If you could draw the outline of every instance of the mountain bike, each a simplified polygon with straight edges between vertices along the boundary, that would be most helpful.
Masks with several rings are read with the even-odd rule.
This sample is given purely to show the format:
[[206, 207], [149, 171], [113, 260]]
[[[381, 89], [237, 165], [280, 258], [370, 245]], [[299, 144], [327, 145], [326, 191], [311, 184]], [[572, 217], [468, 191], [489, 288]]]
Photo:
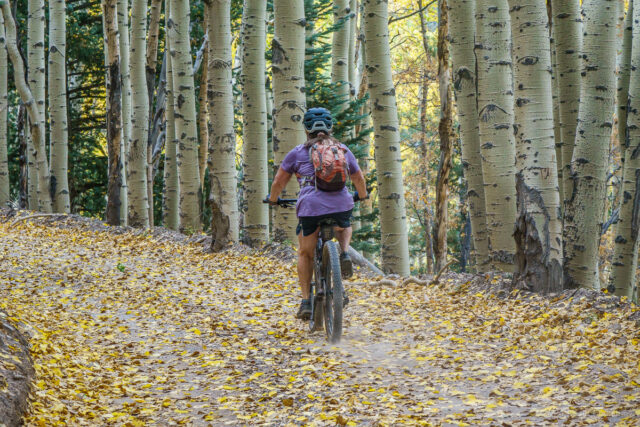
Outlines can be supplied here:
[[[348, 299], [345, 299], [342, 281], [338, 243], [334, 239], [334, 227], [338, 224], [332, 219], [324, 219], [319, 222], [320, 230], [314, 257], [314, 277], [310, 286], [311, 315], [309, 321], [310, 331], [319, 331], [324, 327], [329, 342], [334, 343], [339, 342], [342, 335], [343, 313], [343, 308]], [[297, 199], [279, 199], [277, 205], [287, 208], [295, 206]]]

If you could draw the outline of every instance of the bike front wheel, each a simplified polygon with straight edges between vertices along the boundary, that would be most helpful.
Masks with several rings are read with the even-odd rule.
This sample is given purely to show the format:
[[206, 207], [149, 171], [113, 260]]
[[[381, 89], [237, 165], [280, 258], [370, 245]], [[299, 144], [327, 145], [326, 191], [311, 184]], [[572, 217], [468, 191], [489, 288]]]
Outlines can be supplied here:
[[336, 242], [329, 241], [325, 243], [323, 250], [323, 267], [324, 289], [325, 293], [324, 298], [324, 314], [325, 330], [329, 341], [335, 343], [340, 341], [342, 333], [343, 297], [343, 288], [342, 281], [338, 246]]

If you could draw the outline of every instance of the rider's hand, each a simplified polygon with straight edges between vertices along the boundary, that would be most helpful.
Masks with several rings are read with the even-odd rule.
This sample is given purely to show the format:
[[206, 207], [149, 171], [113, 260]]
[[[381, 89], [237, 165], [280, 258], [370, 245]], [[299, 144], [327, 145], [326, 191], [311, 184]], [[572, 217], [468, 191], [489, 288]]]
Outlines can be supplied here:
[[358, 191], [355, 191], [353, 194], [353, 201], [356, 202], [368, 199], [368, 193], [366, 197], [362, 198], [359, 196]]
[[271, 198], [270, 194], [266, 196], [266, 197], [263, 201], [264, 203], [268, 203], [271, 206], [275, 206], [279, 203], [276, 201], [272, 201]]

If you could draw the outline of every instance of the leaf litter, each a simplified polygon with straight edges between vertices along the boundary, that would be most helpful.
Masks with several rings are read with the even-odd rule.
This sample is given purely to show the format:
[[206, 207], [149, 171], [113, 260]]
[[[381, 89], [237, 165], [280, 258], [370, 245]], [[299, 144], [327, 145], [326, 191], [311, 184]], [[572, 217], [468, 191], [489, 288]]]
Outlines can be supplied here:
[[366, 286], [372, 279], [362, 276], [353, 280], [365, 285], [347, 286], [351, 302], [345, 310], [344, 338], [339, 345], [330, 345], [322, 333], [309, 334], [307, 325], [293, 318], [299, 301], [295, 266], [256, 252], [232, 250], [218, 254], [204, 253], [201, 244], [101, 226], [76, 221], [61, 227], [30, 223], [0, 224], [0, 307], [20, 322], [30, 341], [36, 376], [25, 423], [29, 425], [333, 425], [499, 425], [505, 424], [630, 425], [640, 424], [640, 330], [637, 309], [625, 304], [599, 306], [584, 296], [545, 298], [515, 292], [505, 296], [477, 290], [471, 276], [448, 274], [438, 286]]

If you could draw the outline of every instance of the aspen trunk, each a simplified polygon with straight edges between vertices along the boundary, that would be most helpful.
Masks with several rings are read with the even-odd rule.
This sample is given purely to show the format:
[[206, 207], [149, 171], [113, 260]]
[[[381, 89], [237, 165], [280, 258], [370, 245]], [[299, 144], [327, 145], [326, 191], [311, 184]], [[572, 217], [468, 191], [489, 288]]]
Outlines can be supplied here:
[[511, 32], [513, 36], [513, 56], [515, 87], [515, 114], [514, 125], [516, 140], [518, 164], [517, 179], [517, 193], [518, 211], [514, 236], [517, 245], [516, 258], [516, 277], [538, 292], [553, 292], [562, 290], [562, 224], [560, 209], [553, 114], [553, 94], [551, 70], [551, 53], [549, 43], [548, 16], [544, 0], [536, 0], [524, 3], [519, 0], [509, 0], [511, 15]]
[[15, 85], [23, 103], [25, 104], [30, 121], [30, 132], [33, 137], [33, 141], [38, 143], [35, 159], [37, 171], [38, 185], [37, 193], [40, 209], [44, 212], [52, 212], [52, 203], [49, 188], [50, 180], [48, 162], [46, 156], [46, 149], [43, 136], [45, 132], [44, 127], [44, 121], [40, 110], [26, 81], [23, 60], [17, 47], [16, 34], [16, 28], [9, 3], [5, 1], [0, 3], [2, 9], [4, 20], [7, 51], [13, 67]]
[[[626, 72], [628, 80], [628, 109], [625, 116], [626, 127], [623, 131], [626, 136], [626, 142], [623, 147], [625, 151], [620, 214], [616, 227], [616, 234], [609, 290], [620, 296], [625, 296], [632, 300], [637, 289], [636, 273], [638, 258], [638, 237], [640, 225], [640, 58], [640, 7], [633, 7], [633, 1], [630, 1], [627, 15], [634, 18], [627, 20], [625, 31], [628, 34], [628, 28], [632, 26], [632, 37], [625, 35], [625, 43], [632, 41], [630, 68]], [[624, 49], [622, 57], [629, 57]], [[620, 93], [618, 99], [621, 99]]]
[[128, 220], [129, 226], [146, 228], [150, 227], [149, 218], [149, 204], [147, 188], [147, 154], [149, 111], [148, 94], [145, 69], [146, 47], [146, 26], [147, 22], [146, 11], [147, 2], [143, 0], [132, 0], [130, 66], [132, 94], [132, 115], [131, 119], [132, 125], [131, 143], [129, 147], [127, 179], [129, 205]]
[[121, 211], [120, 200], [122, 169], [121, 155], [122, 133], [121, 102], [121, 81], [119, 56], [120, 52], [117, 21], [117, 4], [115, 0], [103, 0], [102, 6], [106, 36], [108, 97], [107, 124], [108, 173], [106, 220], [109, 225], [119, 225]]
[[556, 74], [559, 102], [559, 115], [561, 135], [561, 148], [562, 156], [557, 158], [561, 162], [562, 192], [564, 197], [563, 204], [571, 197], [572, 186], [571, 169], [571, 162], [576, 139], [576, 129], [580, 104], [581, 71], [580, 59], [583, 35], [580, 8], [580, 0], [552, 0], [553, 30], [557, 63]]
[[566, 207], [565, 220], [565, 288], [584, 287], [598, 289], [600, 285], [599, 281], [598, 254], [603, 212], [606, 198], [606, 179], [610, 140], [612, 131], [616, 82], [615, 75], [616, 49], [611, 47], [616, 46], [616, 23], [618, 16], [618, 0], [583, 0], [584, 34], [582, 69], [581, 99], [575, 145], [571, 167], [573, 186], [571, 191], [564, 194], [571, 195]]
[[515, 160], [516, 156], [515, 141], [513, 131], [513, 87], [510, 26], [507, 0], [478, 0], [476, 11], [476, 32], [475, 53], [477, 60], [479, 134], [485, 195], [486, 218], [490, 261], [491, 267], [512, 272], [515, 252], [515, 242], [512, 236], [516, 217]]
[[201, 228], [199, 198], [199, 176], [196, 109], [193, 70], [189, 36], [190, 20], [189, 2], [185, 0], [171, 0], [170, 17], [168, 32], [170, 39], [171, 53], [171, 62], [173, 70], [173, 88], [175, 123], [175, 130], [178, 141], [177, 157], [178, 161], [180, 196], [180, 230], [188, 232], [198, 232]]
[[7, 92], [8, 62], [6, 47], [6, 42], [4, 28], [4, 20], [0, 11], [0, 207], [4, 207], [10, 200], [10, 182], [8, 165], [7, 126], [7, 119], [8, 101]]
[[149, 211], [149, 223], [152, 228], [154, 225], [154, 201], [153, 181], [154, 175], [153, 152], [155, 141], [152, 136], [154, 121], [153, 109], [156, 84], [156, 75], [158, 51], [158, 43], [159, 23], [162, 4], [162, 0], [152, 0], [149, 13], [149, 26], [147, 40], [146, 59], [145, 72], [147, 85], [149, 106], [149, 124], [148, 128], [149, 136], [147, 142], [147, 169], [146, 173], [147, 183], [147, 192]]
[[266, 4], [261, 0], [245, 0], [243, 14], [244, 55], [243, 60], [243, 131], [245, 199], [244, 226], [245, 240], [251, 245], [256, 245], [268, 240], [269, 234], [269, 211], [268, 206], [261, 201], [268, 192], [267, 121], [265, 83], [265, 61], [264, 52], [266, 48], [265, 31]]
[[[304, 4], [303, 0], [274, 0], [275, 32], [272, 44], [272, 66], [274, 105], [273, 115], [273, 130], [272, 134], [274, 154], [274, 169], [278, 168], [288, 152], [306, 140], [302, 119], [306, 110], [305, 97], [304, 63], [305, 43], [305, 25]], [[275, 240], [280, 241], [288, 240], [292, 242], [296, 241], [295, 229], [297, 220], [294, 210], [277, 207], [274, 216], [273, 236]], [[293, 178], [283, 191], [282, 198], [295, 198], [298, 192], [298, 183]]]
[[460, 130], [462, 154], [462, 161], [467, 182], [467, 196], [475, 253], [476, 272], [483, 272], [487, 270], [489, 264], [485, 209], [485, 201], [478, 126], [476, 86], [476, 61], [473, 49], [475, 34], [474, 18], [475, 14], [475, 0], [449, 0], [450, 24], [449, 35], [451, 42], [451, 51], [453, 66], [454, 85]]
[[[358, 0], [350, 0], [349, 9], [350, 16], [349, 23], [349, 43], [348, 60], [350, 95], [352, 99], [357, 95], [358, 81], [357, 53], [358, 43], [357, 44], [358, 36], [358, 28], [357, 24], [358, 10]], [[352, 134], [355, 139], [355, 128], [354, 127]]]
[[617, 88], [618, 135], [618, 145], [623, 166], [624, 166], [625, 154], [627, 146], [627, 112], [629, 96], [629, 87], [630, 83], [633, 40], [633, 0], [630, 0], [625, 19], [623, 34], [622, 51], [620, 59]]
[[350, 16], [350, 4], [349, 0], [335, 0], [333, 3], [333, 25], [340, 27], [333, 32], [332, 47], [332, 64], [331, 75], [332, 85], [340, 103], [340, 111], [345, 108], [349, 99], [350, 90], [349, 83], [349, 62]]
[[[199, 149], [198, 153], [199, 163], [199, 170], [200, 186], [201, 192], [204, 192], [205, 180], [205, 175], [207, 171], [207, 162], [209, 150], [209, 122], [208, 99], [207, 91], [208, 81], [208, 65], [209, 61], [208, 48], [208, 30], [205, 35], [207, 45], [204, 50], [202, 60], [204, 64], [201, 71], [198, 96], [198, 103], [199, 107], [198, 114], [199, 142]], [[205, 26], [208, 26], [209, 18], [209, 4], [205, 2], [204, 15], [204, 20]]]
[[215, 250], [220, 250], [230, 242], [238, 242], [239, 218], [237, 196], [237, 182], [235, 165], [236, 151], [236, 144], [234, 126], [234, 109], [232, 87], [232, 62], [230, 16], [231, 0], [211, 0], [209, 19], [209, 37], [210, 35], [208, 72], [209, 82], [209, 104], [210, 120], [213, 126], [209, 146], [211, 161], [210, 173], [211, 191], [209, 198], [214, 213], [211, 226], [214, 238], [211, 245]]
[[409, 258], [405, 203], [401, 159], [399, 127], [394, 85], [392, 77], [388, 25], [388, 2], [374, 0], [364, 0], [364, 20], [363, 24], [365, 29], [367, 66], [371, 107], [374, 125], [375, 155], [377, 174], [382, 246], [381, 254], [383, 270], [396, 274], [409, 275]]
[[121, 89], [121, 113], [122, 131], [121, 152], [120, 156], [122, 165], [121, 170], [120, 213], [120, 224], [126, 226], [128, 222], [128, 197], [127, 174], [128, 169], [127, 160], [129, 152], [128, 148], [130, 144], [132, 128], [131, 117], [131, 92], [130, 63], [129, 59], [130, 51], [129, 28], [129, 0], [117, 0], [118, 18], [118, 27], [120, 59]]
[[553, 17], [552, 6], [553, 0], [546, 0], [546, 7], [548, 26], [548, 32], [550, 39], [551, 70], [552, 82], [553, 121], [554, 123], [554, 135], [556, 154], [558, 180], [559, 184], [559, 191], [561, 208], [563, 208], [563, 199], [564, 201], [562, 182], [563, 184], [562, 155], [562, 135], [560, 117], [560, 111], [559, 86], [557, 68], [557, 57], [555, 37], [555, 32], [556, 28], [553, 25]]
[[440, 120], [439, 125], [440, 151], [440, 159], [436, 184], [436, 218], [434, 234], [436, 239], [435, 255], [436, 271], [442, 269], [447, 262], [448, 203], [449, 183], [449, 177], [452, 165], [453, 140], [452, 117], [452, 99], [450, 82], [449, 53], [447, 0], [439, 0], [438, 15], [438, 76], [440, 100]]
[[50, 17], [49, 36], [49, 70], [48, 68], [50, 120], [51, 134], [51, 180], [54, 208], [55, 212], [70, 213], [70, 206], [68, 180], [68, 141], [66, 83], [66, 19], [65, 0], [49, 0], [49, 13]]
[[[46, 130], [45, 117], [45, 101], [46, 87], [45, 64], [45, 28], [46, 24], [45, 13], [45, 5], [44, 0], [28, 0], [28, 33], [27, 37], [28, 51], [27, 59], [28, 63], [28, 76], [29, 86], [33, 95], [41, 122], [37, 125]], [[32, 156], [35, 163], [35, 169], [41, 168], [37, 158], [42, 154], [46, 159], [46, 152], [38, 153], [41, 147], [46, 147], [46, 136], [45, 132], [40, 133], [40, 140], [36, 140], [32, 132], [30, 132], [32, 147]], [[38, 210], [44, 210], [41, 195], [45, 192], [37, 186], [40, 184], [39, 172], [35, 172], [33, 177], [37, 179], [33, 184], [36, 195], [36, 205]], [[46, 192], [51, 187], [47, 183]], [[35, 125], [30, 122], [30, 129]], [[30, 205], [31, 210], [36, 208]]]
[[[167, 101], [165, 130], [166, 134], [165, 139], [165, 153], [164, 176], [163, 201], [163, 225], [168, 228], [178, 231], [180, 225], [179, 194], [179, 181], [177, 161], [177, 149], [178, 143], [175, 130], [173, 79], [173, 75], [172, 56], [166, 54], [166, 74], [167, 78], [166, 91]], [[170, 0], [165, 0], [165, 28], [168, 28], [168, 23], [170, 12]], [[170, 40], [167, 36], [165, 43], [165, 52], [171, 52]]]

